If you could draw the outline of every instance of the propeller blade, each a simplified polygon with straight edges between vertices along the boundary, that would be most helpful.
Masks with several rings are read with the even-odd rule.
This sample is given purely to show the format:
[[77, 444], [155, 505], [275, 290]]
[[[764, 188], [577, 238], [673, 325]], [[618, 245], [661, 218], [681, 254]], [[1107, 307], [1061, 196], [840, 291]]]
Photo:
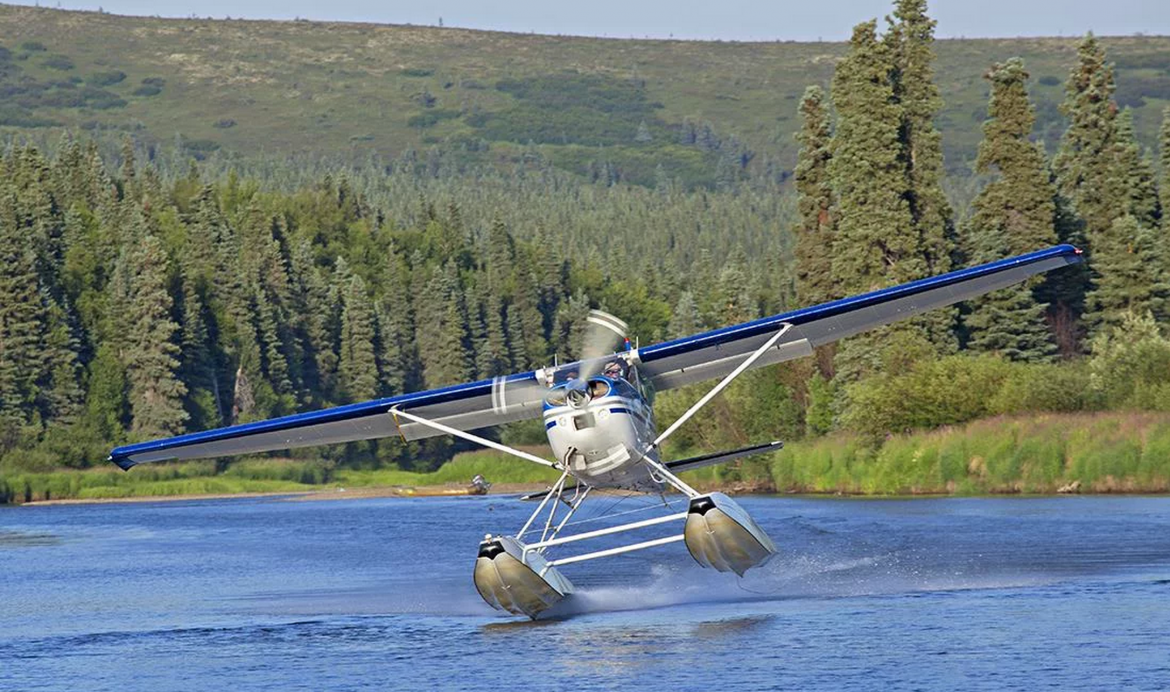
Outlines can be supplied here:
[[493, 380], [492, 389], [492, 409], [495, 414], [508, 414], [540, 404], [548, 393], [548, 388], [542, 383], [533, 380], [511, 381], [503, 377], [498, 377]]
[[587, 318], [587, 323], [579, 353], [582, 361], [582, 371], [579, 377], [586, 378], [597, 373], [604, 363], [602, 358], [617, 351], [624, 342], [629, 328], [627, 323], [612, 315], [600, 310], [591, 310]]

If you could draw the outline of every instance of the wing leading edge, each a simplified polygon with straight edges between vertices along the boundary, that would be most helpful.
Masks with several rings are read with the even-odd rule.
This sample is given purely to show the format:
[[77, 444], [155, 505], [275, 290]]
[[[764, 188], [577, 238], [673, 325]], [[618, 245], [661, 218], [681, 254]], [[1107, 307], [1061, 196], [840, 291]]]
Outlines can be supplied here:
[[814, 348], [850, 336], [1021, 282], [1034, 275], [1082, 261], [1081, 252], [1071, 245], [1060, 245], [1043, 250], [786, 313], [638, 349], [639, 372], [660, 391], [726, 375], [753, 352], [759, 348], [785, 324], [793, 325], [776, 346], [757, 361], [752, 367], [760, 367], [811, 354]]
[[[754, 364], [755, 368], [811, 354], [815, 347], [1017, 283], [1037, 274], [1081, 261], [1080, 251], [1067, 244], [1044, 250], [787, 313], [642, 348], [635, 352], [640, 372], [658, 391], [727, 375], [787, 323], [793, 325], [777, 345]], [[364, 440], [400, 435], [409, 441], [437, 434], [433, 429], [393, 417], [395, 407], [464, 431], [541, 417], [544, 386], [535, 370], [508, 376], [195, 433], [120, 447], [113, 450], [109, 459], [125, 469], [144, 462], [209, 458]]]

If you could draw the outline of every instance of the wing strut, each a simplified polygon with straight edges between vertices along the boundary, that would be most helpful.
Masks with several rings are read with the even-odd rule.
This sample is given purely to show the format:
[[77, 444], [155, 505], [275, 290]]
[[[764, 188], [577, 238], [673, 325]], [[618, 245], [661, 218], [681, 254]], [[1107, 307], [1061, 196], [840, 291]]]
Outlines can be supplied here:
[[716, 396], [741, 374], [749, 368], [770, 349], [774, 347], [791, 328], [792, 323], [785, 323], [778, 332], [751, 354], [664, 431], [642, 452], [641, 460], [654, 469], [664, 479], [692, 498], [699, 496], [700, 494], [676, 476], [664, 465], [648, 457], [648, 454], [656, 449], [688, 420]]
[[433, 421], [411, 414], [396, 407], [392, 407], [389, 412], [396, 420], [400, 417], [408, 420], [440, 431], [447, 434], [462, 438], [477, 444], [506, 453], [531, 462], [554, 468], [561, 468], [559, 465], [531, 454], [485, 438]]

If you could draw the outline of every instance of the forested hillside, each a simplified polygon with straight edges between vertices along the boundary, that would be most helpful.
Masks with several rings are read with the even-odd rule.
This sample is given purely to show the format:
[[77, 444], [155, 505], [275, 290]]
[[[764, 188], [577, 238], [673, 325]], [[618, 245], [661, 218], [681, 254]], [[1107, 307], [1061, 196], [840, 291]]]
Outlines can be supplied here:
[[[836, 63], [849, 52], [846, 43], [741, 43], [556, 37], [442, 28], [331, 23], [139, 18], [35, 8], [0, 6], [0, 126], [53, 142], [61, 126], [107, 139], [129, 133], [147, 146], [176, 144], [194, 157], [300, 153], [349, 162], [364, 159], [371, 152], [394, 157], [411, 148], [423, 157], [432, 147], [449, 153], [454, 164], [507, 164], [538, 154], [574, 175], [652, 185], [662, 176], [686, 185], [727, 185], [744, 176], [786, 177], [793, 169], [799, 98], [807, 84], [829, 85]], [[940, 40], [934, 76], [943, 101], [935, 120], [943, 136], [948, 172], [968, 176], [975, 157], [988, 86], [980, 76], [993, 63], [1017, 55], [1026, 61], [1038, 114], [1037, 134], [1052, 151], [1065, 127], [1058, 111], [1065, 74], [1076, 54], [1076, 38]], [[1133, 107], [1138, 138], [1146, 147], [1154, 144], [1162, 107], [1170, 102], [1170, 37], [1104, 38], [1119, 75], [1118, 104]]]
[[[860, 23], [828, 79], [806, 70], [798, 117], [784, 133], [799, 151], [791, 178], [744, 174], [694, 188], [661, 167], [648, 186], [565, 170], [541, 147], [524, 147], [505, 165], [471, 165], [460, 151], [438, 148], [346, 163], [274, 153], [233, 161], [217, 155], [200, 162], [187, 144], [157, 145], [147, 129], [124, 137], [112, 153], [105, 138], [74, 129], [42, 143], [17, 137], [4, 152], [0, 208], [0, 474], [99, 465], [110, 446], [512, 372], [571, 358], [585, 313], [596, 306], [623, 317], [642, 343], [730, 324], [1064, 242], [1084, 248], [1087, 264], [819, 350], [816, 357], [749, 374], [676, 438], [673, 453], [783, 437], [789, 440], [844, 434], [874, 449], [891, 435], [1002, 414], [1170, 409], [1170, 212], [1170, 124], [1163, 124], [1159, 159], [1138, 138], [1134, 112], [1118, 103], [1126, 88], [1103, 41], [1086, 36], [1060, 64], [1063, 98], [1052, 155], [1041, 143], [1033, 65], [1008, 51], [971, 70], [984, 92], [973, 177], [961, 195], [946, 180], [946, 95], [924, 1], [898, 0], [890, 26]], [[394, 440], [296, 452], [303, 459], [417, 470], [435, 468], [455, 449], [446, 439], [407, 446]], [[101, 28], [131, 19], [7, 9], [8, 16], [62, 18]], [[679, 415], [695, 396], [685, 389], [657, 397], [661, 424]], [[511, 442], [540, 441], [540, 426], [514, 426], [501, 433]], [[40, 64], [42, 51], [26, 46], [30, 57], [6, 56], [12, 65]], [[263, 131], [284, 137], [297, 128], [272, 122]], [[248, 100], [253, 89], [240, 81], [234, 98]], [[520, 94], [533, 87], [515, 83], [501, 91]]]

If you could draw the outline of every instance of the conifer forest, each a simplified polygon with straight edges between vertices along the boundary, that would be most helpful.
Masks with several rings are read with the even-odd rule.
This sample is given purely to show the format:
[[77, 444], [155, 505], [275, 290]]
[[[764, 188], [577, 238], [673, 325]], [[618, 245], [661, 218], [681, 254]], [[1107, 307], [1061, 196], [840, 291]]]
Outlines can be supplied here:
[[[602, 154], [573, 170], [526, 146], [506, 160], [467, 158], [465, 143], [348, 160], [265, 154], [194, 156], [191, 147], [143, 142], [132, 134], [69, 128], [7, 131], [0, 184], [0, 500], [34, 495], [17, 477], [102, 466], [114, 445], [262, 419], [515, 372], [573, 359], [588, 310], [601, 308], [629, 322], [632, 337], [644, 345], [1064, 243], [1083, 249], [1087, 262], [978, 299], [821, 348], [812, 358], [763, 369], [743, 378], [672, 441], [672, 455], [778, 438], [793, 449], [727, 472], [747, 476], [755, 463], [781, 485], [800, 474], [788, 466], [838, 445], [872, 450], [837, 457], [870, 458], [909, 434], [991, 418], [1067, 414], [1084, 421], [1112, 412], [1144, 417], [1127, 474], [1170, 486], [1170, 417], [1170, 350], [1170, 105], [1155, 146], [1144, 146], [1109, 53], [1097, 36], [1083, 36], [1064, 74], [1059, 133], [1053, 146], [1039, 133], [1028, 62], [1009, 53], [977, 68], [986, 92], [980, 141], [968, 175], [954, 175], [937, 122], [944, 105], [936, 79], [935, 25], [923, 0], [895, 0], [888, 20], [859, 23], [828, 80], [811, 80], [786, 135], [797, 153], [792, 162], [757, 157], [729, 131], [636, 118], [635, 143], [667, 137], [696, 151], [707, 146], [709, 175], [658, 164], [631, 178]], [[435, 470], [466, 446], [441, 438], [418, 443], [384, 440], [281, 454], [335, 468]], [[663, 393], [655, 404], [661, 426], [683, 412], [703, 388]], [[542, 427], [518, 423], [497, 433], [510, 444], [540, 445]], [[800, 480], [792, 486], [832, 490], [836, 481]], [[900, 479], [893, 490], [933, 484]]]

